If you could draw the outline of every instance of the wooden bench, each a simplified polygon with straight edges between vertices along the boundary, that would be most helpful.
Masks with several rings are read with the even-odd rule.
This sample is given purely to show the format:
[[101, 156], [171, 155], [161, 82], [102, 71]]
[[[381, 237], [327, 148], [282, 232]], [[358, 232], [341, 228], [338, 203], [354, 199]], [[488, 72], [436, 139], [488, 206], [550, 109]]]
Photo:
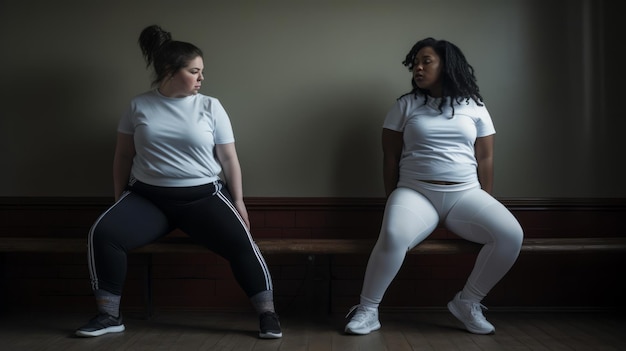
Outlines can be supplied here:
[[[371, 239], [330, 239], [258, 238], [256, 243], [264, 255], [283, 254], [299, 254], [312, 256], [319, 255], [354, 254], [369, 254], [373, 247], [375, 241]], [[578, 252], [590, 253], [605, 252], [626, 252], [626, 237], [597, 237], [595, 238], [525, 238], [523, 244], [521, 253], [555, 253]], [[86, 253], [87, 247], [87, 238], [13, 237], [0, 237], [0, 253]], [[170, 235], [158, 241], [132, 251], [134, 253], [152, 254], [169, 253], [200, 253], [207, 252], [206, 248], [192, 242], [188, 236]], [[478, 252], [480, 245], [461, 239], [427, 239], [408, 253], [411, 254], [453, 254]], [[148, 316], [152, 316], [152, 271], [150, 258], [147, 266], [145, 296]]]
[[[374, 244], [374, 240], [368, 239], [324, 239], [280, 238], [261, 238], [256, 240], [257, 245], [264, 254], [306, 254], [313, 255], [336, 254], [362, 254], [370, 252]], [[525, 238], [523, 244], [522, 253], [593, 252], [617, 252], [626, 251], [626, 237], [600, 237], [596, 238]], [[82, 253], [86, 252], [87, 243], [86, 238], [12, 237], [0, 237], [0, 253]], [[448, 254], [478, 252], [480, 245], [461, 239], [427, 239], [408, 253], [411, 254]], [[206, 252], [206, 248], [192, 242], [188, 237], [171, 236], [132, 251], [139, 253], [199, 253]]]
[[[321, 255], [346, 254], [360, 254], [369, 253], [374, 245], [374, 240], [364, 239], [310, 239], [260, 238], [255, 240], [262, 253], [270, 255], [277, 254], [298, 254]], [[607, 237], [603, 238], [525, 238], [522, 247], [522, 253], [593, 252], [615, 252], [626, 251], [626, 237]], [[87, 251], [87, 238], [34, 238], [0, 237], [0, 253], [82, 253]], [[408, 253], [410, 254], [450, 254], [478, 252], [480, 245], [461, 239], [427, 239]], [[192, 242], [188, 237], [171, 236], [132, 251], [140, 253], [205, 253], [207, 249]]]

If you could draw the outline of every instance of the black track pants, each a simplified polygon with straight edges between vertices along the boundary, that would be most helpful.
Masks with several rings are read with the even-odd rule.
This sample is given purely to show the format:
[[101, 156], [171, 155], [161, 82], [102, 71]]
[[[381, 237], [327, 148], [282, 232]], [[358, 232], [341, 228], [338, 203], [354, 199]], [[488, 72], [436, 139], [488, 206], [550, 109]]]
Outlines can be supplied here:
[[249, 298], [259, 292], [273, 289], [270, 273], [264, 259], [239, 214], [232, 203], [230, 195], [224, 185], [220, 182], [200, 186], [179, 188], [157, 187], [135, 182], [120, 198], [117, 202], [100, 216], [90, 230], [88, 240], [88, 259], [92, 289], [102, 289], [121, 296], [127, 270], [127, 252], [150, 243], [178, 228], [188, 235], [194, 240], [226, 259], [230, 264], [236, 279]]

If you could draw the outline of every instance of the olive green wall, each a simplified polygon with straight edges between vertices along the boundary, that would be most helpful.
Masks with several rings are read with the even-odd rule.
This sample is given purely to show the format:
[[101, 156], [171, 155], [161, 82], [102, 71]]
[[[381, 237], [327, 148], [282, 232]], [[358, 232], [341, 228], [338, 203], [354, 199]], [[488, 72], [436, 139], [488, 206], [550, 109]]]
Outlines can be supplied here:
[[158, 1], [4, 1], [0, 2], [0, 154], [2, 158], [0, 196], [111, 196], [111, 165], [117, 120], [131, 97], [150, 88], [150, 72], [146, 70], [136, 40], [146, 25], [157, 24], [172, 32], [174, 39], [193, 42], [205, 51], [205, 82], [201, 92], [219, 98], [232, 119], [244, 175], [245, 195], [257, 197], [382, 197], [380, 134], [383, 117], [395, 98], [410, 89], [410, 74], [400, 63], [416, 40], [429, 36], [450, 40], [460, 46], [475, 69], [479, 84], [496, 126], [496, 197], [625, 197], [618, 159], [625, 117], [617, 115], [618, 83], [614, 72], [625, 72], [611, 56], [610, 37], [616, 38], [617, 12], [602, 1], [445, 0], [439, 1], [352, 1]]

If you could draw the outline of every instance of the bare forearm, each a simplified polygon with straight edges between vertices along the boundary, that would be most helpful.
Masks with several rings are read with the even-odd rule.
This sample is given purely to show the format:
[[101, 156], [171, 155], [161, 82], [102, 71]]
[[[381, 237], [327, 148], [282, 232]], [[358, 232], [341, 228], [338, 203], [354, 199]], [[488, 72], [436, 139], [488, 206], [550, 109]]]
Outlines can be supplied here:
[[478, 176], [481, 187], [486, 192], [491, 194], [493, 190], [494, 173], [493, 170], [493, 159], [489, 158], [490, 159], [484, 159], [479, 161], [478, 170]]
[[494, 175], [494, 166], [493, 168], [494, 161], [493, 157], [494, 153], [494, 135], [477, 138], [475, 145], [475, 152], [477, 164], [477, 173], [479, 181], [483, 190], [491, 194], [493, 189]]
[[241, 170], [234, 143], [228, 144], [220, 144], [216, 145], [216, 155], [222, 167], [225, 180], [227, 184], [237, 210], [240, 214], [247, 227], [250, 228], [250, 225], [246, 207], [243, 200], [242, 171]]
[[227, 162], [222, 165], [225, 182], [228, 184], [228, 188], [235, 202], [239, 201], [243, 201], [243, 197], [242, 174], [241, 169], [238, 162]]
[[133, 161], [135, 154], [134, 140], [133, 135], [121, 133], [118, 133], [113, 164], [113, 172], [114, 194], [115, 201], [117, 201], [126, 187], [130, 177]]
[[385, 157], [383, 161], [383, 178], [385, 193], [387, 197], [394, 191], [397, 186], [398, 181], [399, 177], [399, 170], [398, 161], [392, 158]]
[[115, 202], [117, 201], [121, 195], [125, 188], [128, 183], [130, 176], [132, 164], [132, 158], [121, 156], [116, 155], [114, 160], [113, 171], [114, 195]]
[[224, 177], [233, 200], [235, 207], [241, 216], [247, 227], [249, 230], [251, 228], [246, 206], [243, 199], [242, 172], [238, 160], [236, 159], [230, 159], [222, 164]]
[[385, 193], [387, 197], [396, 189], [399, 178], [399, 164], [403, 147], [403, 133], [383, 128], [382, 137], [383, 159], [383, 178]]

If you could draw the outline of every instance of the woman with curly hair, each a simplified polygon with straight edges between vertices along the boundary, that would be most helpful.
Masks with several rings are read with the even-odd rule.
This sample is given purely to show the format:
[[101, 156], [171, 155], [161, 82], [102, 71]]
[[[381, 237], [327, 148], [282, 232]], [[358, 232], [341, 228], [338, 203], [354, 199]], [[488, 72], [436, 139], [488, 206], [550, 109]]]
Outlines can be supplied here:
[[493, 184], [494, 126], [479, 91], [473, 69], [459, 48], [448, 41], [428, 38], [416, 42], [402, 63], [412, 72], [412, 91], [397, 99], [384, 120], [382, 135], [384, 185], [387, 198], [380, 234], [369, 258], [360, 297], [360, 303], [352, 308], [348, 315], [351, 319], [344, 329], [346, 333], [363, 335], [380, 328], [378, 309], [385, 292], [400, 269], [407, 252], [424, 240], [441, 224], [462, 238], [482, 245], [472, 271], [464, 286], [447, 305], [448, 309], [470, 332], [478, 334], [493, 334], [496, 328], [484, 318], [481, 301], [509, 270], [517, 259], [523, 239], [522, 228], [511, 212], [491, 195]]

